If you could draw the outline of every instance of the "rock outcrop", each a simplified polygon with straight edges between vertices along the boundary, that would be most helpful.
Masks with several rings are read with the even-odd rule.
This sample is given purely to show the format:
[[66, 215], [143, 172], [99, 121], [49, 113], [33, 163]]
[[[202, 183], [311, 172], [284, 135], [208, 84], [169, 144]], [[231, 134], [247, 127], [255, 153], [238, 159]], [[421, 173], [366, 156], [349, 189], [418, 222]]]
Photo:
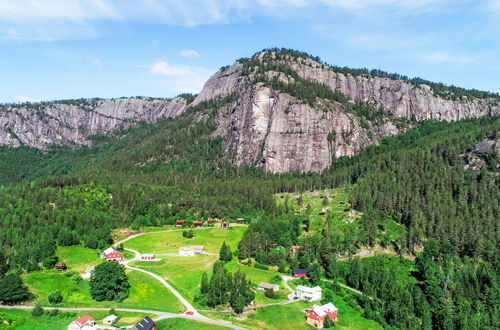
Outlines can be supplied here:
[[141, 121], [152, 122], [160, 118], [169, 117], [174, 117], [182, 113], [186, 108], [186, 101], [181, 98], [170, 100], [154, 100], [134, 98], [99, 100], [77, 100], [69, 102], [38, 103], [0, 106], [0, 144], [15, 147], [25, 145], [40, 149], [45, 149], [52, 145], [88, 146], [93, 144], [89, 137], [98, 134], [103, 134], [119, 128], [127, 128]]
[[[353, 75], [331, 67], [302, 54], [294, 56], [293, 52], [264, 51], [247, 60], [241, 60], [216, 72], [206, 83], [202, 90], [189, 106], [183, 98], [171, 100], [120, 99], [114, 100], [59, 102], [24, 106], [0, 106], [0, 144], [12, 146], [26, 145], [42, 149], [54, 144], [63, 145], [92, 145], [91, 135], [106, 133], [120, 127], [129, 127], [140, 121], [153, 122], [160, 118], [178, 116], [191, 107], [207, 101], [228, 96], [229, 103], [217, 110], [215, 118], [216, 129], [212, 136], [223, 136], [223, 149], [237, 165], [259, 166], [268, 171], [276, 172], [299, 171], [321, 171], [328, 167], [334, 158], [354, 155], [367, 146], [379, 143], [382, 138], [397, 134], [409, 128], [415, 122], [425, 120], [444, 120], [448, 121], [485, 116], [496, 116], [500, 114], [500, 100], [492, 97], [478, 98], [471, 97], [472, 93], [460, 95], [437, 93], [432, 86], [366, 74]], [[193, 123], [205, 117], [203, 113], [185, 113], [193, 116]], [[322, 91], [311, 99], [308, 92], [315, 93], [315, 88]]]

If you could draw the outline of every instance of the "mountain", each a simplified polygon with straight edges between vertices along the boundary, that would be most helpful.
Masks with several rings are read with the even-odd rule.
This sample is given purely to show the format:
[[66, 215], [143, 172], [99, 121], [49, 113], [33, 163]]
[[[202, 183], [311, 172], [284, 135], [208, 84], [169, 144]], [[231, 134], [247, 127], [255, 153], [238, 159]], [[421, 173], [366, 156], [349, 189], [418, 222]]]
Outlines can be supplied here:
[[[222, 137], [222, 149], [228, 158], [237, 165], [258, 166], [269, 172], [308, 171], [321, 171], [329, 167], [334, 158], [356, 155], [367, 146], [379, 143], [382, 138], [403, 132], [419, 121], [428, 120], [452, 121], [469, 118], [498, 115], [500, 111], [500, 97], [496, 94], [463, 89], [385, 73], [381, 71], [355, 70], [330, 66], [305, 53], [283, 49], [271, 49], [257, 53], [253, 57], [238, 60], [233, 65], [219, 69], [207, 82], [191, 104], [183, 98], [168, 100], [130, 99], [104, 100], [89, 100], [20, 105], [5, 105], [0, 108], [0, 144], [16, 147], [22, 145], [43, 149], [56, 145], [93, 145], [93, 135], [133, 126], [142, 121], [153, 122], [166, 117], [175, 117], [211, 100], [223, 100], [218, 109], [208, 118], [216, 125], [211, 137]], [[189, 114], [194, 123], [209, 117], [192, 110]]]

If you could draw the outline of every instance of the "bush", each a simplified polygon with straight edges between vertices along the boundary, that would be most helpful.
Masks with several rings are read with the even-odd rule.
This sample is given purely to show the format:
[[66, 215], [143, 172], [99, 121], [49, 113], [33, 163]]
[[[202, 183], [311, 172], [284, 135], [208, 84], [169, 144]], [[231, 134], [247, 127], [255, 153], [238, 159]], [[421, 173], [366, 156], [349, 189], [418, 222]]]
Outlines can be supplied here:
[[183, 237], [190, 239], [194, 237], [195, 235], [193, 230], [186, 230], [188, 231], [183, 231], [182, 236], [183, 234]]
[[264, 265], [259, 263], [255, 263], [254, 267], [260, 269], [267, 270], [270, 268], [266, 265]]
[[43, 315], [44, 311], [42, 307], [41, 306], [37, 304], [33, 309], [32, 308], [31, 314], [36, 317]]
[[63, 298], [60, 291], [58, 290], [54, 290], [56, 291], [52, 291], [48, 296], [48, 299], [51, 304], [58, 304], [62, 302], [63, 300]]
[[264, 293], [264, 295], [268, 298], [272, 299], [276, 299], [277, 297], [276, 292], [272, 289], [266, 289]]
[[52, 309], [54, 310], [50, 310], [48, 313], [49, 316], [51, 317], [55, 317], [59, 315], [60, 311], [57, 309]]

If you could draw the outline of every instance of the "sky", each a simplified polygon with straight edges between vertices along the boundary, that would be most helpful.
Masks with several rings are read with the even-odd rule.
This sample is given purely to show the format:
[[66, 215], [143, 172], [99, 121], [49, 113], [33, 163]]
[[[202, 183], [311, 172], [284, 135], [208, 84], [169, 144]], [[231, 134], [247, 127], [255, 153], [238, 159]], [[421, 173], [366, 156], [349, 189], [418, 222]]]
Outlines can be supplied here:
[[0, 103], [97, 97], [108, 98], [132, 96], [171, 97], [183, 92], [198, 93], [209, 77], [221, 67], [270, 47], [285, 47], [307, 52], [331, 64], [356, 68], [378, 69], [463, 87], [500, 92], [500, 0], [220, 0], [0, 0]]

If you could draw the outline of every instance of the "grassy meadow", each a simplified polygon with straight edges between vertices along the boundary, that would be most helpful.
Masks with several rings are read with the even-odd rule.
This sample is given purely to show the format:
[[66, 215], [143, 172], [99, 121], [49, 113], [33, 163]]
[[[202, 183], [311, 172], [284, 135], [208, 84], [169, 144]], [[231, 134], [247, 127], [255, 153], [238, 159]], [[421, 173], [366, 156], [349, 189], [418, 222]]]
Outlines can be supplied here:
[[229, 328], [209, 323], [201, 322], [193, 320], [181, 318], [168, 318], [170, 319], [165, 319], [158, 322], [157, 323], [156, 329], [159, 330], [173, 329], [180, 330], [209, 330], [227, 329]]
[[102, 262], [102, 260], [99, 256], [100, 251], [92, 249], [87, 248], [80, 245], [74, 245], [72, 246], [58, 246], [56, 251], [56, 255], [59, 259], [59, 262], [65, 263], [68, 269], [80, 273], [84, 272], [87, 267], [98, 264]]

